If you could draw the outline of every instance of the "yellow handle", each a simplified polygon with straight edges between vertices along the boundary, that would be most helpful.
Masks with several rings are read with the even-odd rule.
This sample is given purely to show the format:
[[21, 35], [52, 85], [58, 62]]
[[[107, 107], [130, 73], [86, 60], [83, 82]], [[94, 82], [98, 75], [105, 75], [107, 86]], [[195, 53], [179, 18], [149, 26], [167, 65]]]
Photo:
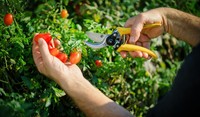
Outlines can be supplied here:
[[[129, 34], [131, 33], [131, 28], [117, 27], [117, 29], [120, 34], [120, 35]], [[157, 27], [161, 26], [161, 23], [157, 22], [159, 23], [145, 24], [143, 27], [143, 31], [145, 29]]]
[[157, 55], [155, 53], [148, 49], [143, 47], [131, 44], [122, 44], [117, 50], [117, 52], [126, 51], [140, 51], [145, 52], [151, 56], [152, 57], [156, 59], [157, 57]]

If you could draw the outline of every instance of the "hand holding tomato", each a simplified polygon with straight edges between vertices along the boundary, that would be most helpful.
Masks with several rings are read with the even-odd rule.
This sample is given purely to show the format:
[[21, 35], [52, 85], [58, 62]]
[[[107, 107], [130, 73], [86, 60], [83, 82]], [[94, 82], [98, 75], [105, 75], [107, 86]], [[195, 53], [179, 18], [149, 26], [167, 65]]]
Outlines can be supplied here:
[[[63, 64], [59, 59], [54, 56], [52, 56], [48, 48], [48, 45], [44, 39], [38, 39], [38, 43], [37, 44], [34, 40], [33, 42], [32, 51], [34, 61], [39, 72], [52, 79], [58, 83], [58, 84], [63, 80], [67, 78], [71, 78], [71, 76], [79, 78], [83, 78], [82, 73], [78, 67], [77, 65], [73, 64]], [[62, 57], [62, 58], [66, 59], [66, 56]], [[59, 52], [58, 56], [60, 54]]]
[[[57, 58], [64, 63], [66, 63], [68, 59], [68, 58], [67, 54], [64, 53], [59, 50], [61, 44], [59, 40], [57, 39], [52, 39], [51, 35], [49, 34], [51, 33], [38, 33], [40, 34], [36, 34], [34, 38], [34, 42], [37, 44], [38, 44], [38, 40], [41, 38], [43, 38], [47, 44], [48, 46], [49, 51], [51, 55]], [[76, 64], [80, 62], [81, 58], [81, 52], [78, 51], [74, 51], [70, 53], [70, 57], [69, 62], [72, 64]]]
[[38, 40], [41, 38], [43, 38], [47, 44], [48, 46], [49, 51], [51, 55], [56, 57], [64, 63], [68, 62], [67, 61], [68, 56], [64, 53], [59, 50], [60, 44], [61, 44], [59, 40], [57, 39], [52, 39], [51, 35], [49, 34], [51, 33], [38, 33], [40, 34], [36, 34], [34, 38], [34, 43], [35, 41], [37, 45], [38, 44]]

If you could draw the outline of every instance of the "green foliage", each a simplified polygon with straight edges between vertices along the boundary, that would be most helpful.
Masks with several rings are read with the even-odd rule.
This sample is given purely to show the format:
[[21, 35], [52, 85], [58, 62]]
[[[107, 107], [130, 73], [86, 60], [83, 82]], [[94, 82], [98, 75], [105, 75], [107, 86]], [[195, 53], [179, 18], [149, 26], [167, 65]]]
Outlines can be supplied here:
[[[183, 59], [189, 53], [191, 49], [186, 43], [179, 41], [168, 34], [166, 34], [154, 40], [151, 47], [155, 51], [160, 54], [159, 59], [148, 61], [141, 59], [134, 59], [130, 57], [122, 59], [120, 55], [110, 47], [97, 50], [93, 50], [82, 43], [86, 40], [89, 40], [85, 33], [87, 31], [106, 33], [110, 33], [118, 26], [123, 26], [125, 21], [130, 17], [149, 9], [163, 6], [177, 8], [194, 14], [199, 16], [198, 1], [187, 0], [184, 2], [176, 0], [148, 0], [144, 1], [140, 0], [105, 0], [101, 1], [95, 0], [77, 0], [76, 2], [72, 0], [62, 0], [58, 2], [54, 0], [38, 0], [28, 1], [22, 0], [18, 1], [14, 0], [1, 0], [0, 11], [1, 20], [0, 27], [1, 30], [0, 37], [0, 116], [17, 116], [21, 117], [28, 116], [60, 116], [81, 117], [85, 115], [78, 109], [74, 103], [57, 84], [39, 73], [35, 66], [32, 56], [32, 39], [35, 33], [42, 32], [50, 32], [54, 38], [58, 38], [61, 42], [64, 50], [67, 54], [76, 47], [82, 50], [82, 60], [78, 65], [87, 79], [109, 97], [127, 109], [138, 117], [144, 116], [148, 109], [154, 106], [159, 98], [161, 98], [169, 89], [172, 83], [177, 70], [178, 70]], [[3, 22], [3, 17], [8, 11], [14, 15], [14, 23], [10, 26], [5, 26]], [[60, 10], [66, 7], [70, 16], [66, 19], [60, 18]], [[99, 68], [94, 64], [97, 59], [103, 60], [103, 66]]]

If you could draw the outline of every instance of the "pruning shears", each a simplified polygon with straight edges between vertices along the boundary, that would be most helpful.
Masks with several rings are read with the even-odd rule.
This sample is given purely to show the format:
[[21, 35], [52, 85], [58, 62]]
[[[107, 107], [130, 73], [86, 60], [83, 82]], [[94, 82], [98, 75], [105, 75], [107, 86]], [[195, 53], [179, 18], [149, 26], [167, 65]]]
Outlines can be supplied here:
[[[117, 27], [117, 29], [112, 32], [114, 33], [110, 34], [105, 34], [90, 32], [86, 32], [86, 33], [90, 39], [94, 41], [96, 43], [93, 43], [86, 41], [85, 44], [92, 48], [97, 49], [102, 48], [108, 46], [113, 46], [113, 47], [117, 52], [126, 51], [140, 51], [145, 52], [151, 56], [151, 57], [156, 58], [157, 58], [157, 55], [155, 53], [148, 49], [141, 46], [136, 45], [132, 44], [127, 44], [127, 42], [128, 40], [126, 35], [130, 35], [131, 29], [132, 28]], [[142, 31], [146, 30], [145, 29], [158, 27], [161, 26], [161, 23], [151, 23], [153, 24], [148, 24], [144, 25]]]

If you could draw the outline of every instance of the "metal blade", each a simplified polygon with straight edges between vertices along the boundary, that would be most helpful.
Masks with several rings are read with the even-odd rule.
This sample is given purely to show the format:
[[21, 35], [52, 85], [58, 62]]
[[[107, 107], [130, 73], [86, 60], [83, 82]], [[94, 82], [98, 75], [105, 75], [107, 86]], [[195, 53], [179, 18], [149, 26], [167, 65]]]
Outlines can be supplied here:
[[109, 35], [110, 34], [103, 34], [90, 32], [86, 32], [86, 33], [90, 39], [96, 42], [101, 42], [105, 40]]
[[106, 46], [108, 46], [105, 41], [107, 40], [105, 40], [103, 41], [98, 43], [94, 43], [88, 42], [86, 40], [85, 44], [90, 47], [94, 49], [97, 49], [102, 48]]

